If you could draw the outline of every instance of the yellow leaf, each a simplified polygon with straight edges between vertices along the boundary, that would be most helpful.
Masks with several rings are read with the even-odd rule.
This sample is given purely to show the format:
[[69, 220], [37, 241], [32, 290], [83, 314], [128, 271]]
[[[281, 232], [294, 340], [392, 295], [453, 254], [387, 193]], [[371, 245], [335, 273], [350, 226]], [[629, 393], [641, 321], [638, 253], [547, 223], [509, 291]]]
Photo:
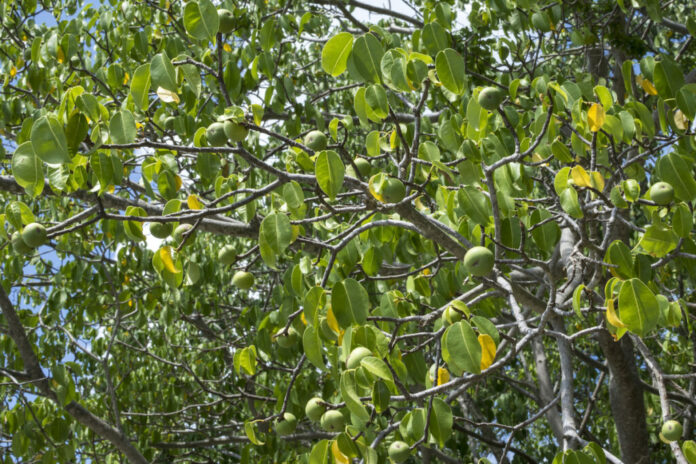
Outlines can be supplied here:
[[160, 248], [159, 252], [160, 258], [166, 270], [174, 274], [180, 273], [182, 271], [177, 269], [173, 261], [172, 254], [172, 250], [171, 246], [165, 246]]
[[12, 66], [10, 70], [10, 77], [13, 78], [16, 76], [17, 72], [17, 68], [14, 66]]
[[123, 85], [126, 85], [129, 81], [130, 77], [128, 72], [126, 72], [124, 76], [123, 83]]
[[229, 52], [233, 51], [232, 50], [231, 46], [229, 44], [225, 43], [223, 46], [224, 51]]
[[594, 103], [588, 111], [587, 116], [588, 122], [590, 126], [590, 131], [595, 132], [599, 131], [603, 125], [605, 120], [605, 113], [602, 105], [598, 103]]
[[687, 130], [689, 126], [687, 117], [686, 117], [682, 111], [678, 109], [674, 114], [674, 121], [677, 128], [681, 130]]
[[180, 101], [179, 97], [176, 93], [162, 87], [158, 87], [156, 92], [161, 101], [168, 103], [179, 103]]
[[57, 52], [57, 61], [60, 63], [64, 63], [65, 61], [65, 56], [63, 51], [61, 47], [58, 47]]
[[390, 146], [393, 150], [394, 149], [398, 147], [398, 135], [396, 130], [393, 130], [390, 135]]
[[586, 170], [580, 165], [575, 165], [571, 170], [570, 175], [576, 186], [583, 187], [588, 187], [592, 186], [590, 177]]
[[337, 321], [337, 320], [333, 312], [331, 307], [329, 307], [327, 314], [327, 321], [328, 325], [331, 329], [333, 331], [338, 334], [340, 331]]
[[446, 383], [449, 382], [450, 378], [450, 374], [448, 370], [442, 367], [438, 367], [438, 373], [437, 384], [438, 386]]
[[175, 175], [175, 183], [176, 191], [180, 190], [180, 189], [182, 186], [182, 180], [180, 176], [179, 175]]
[[301, 320], [305, 326], [307, 325], [307, 321], [305, 317], [304, 313], [305, 312], [301, 313]]
[[487, 334], [479, 334], [478, 339], [479, 343], [481, 346], [482, 353], [480, 367], [482, 371], [488, 368], [493, 362], [495, 358], [496, 354], [496, 346], [494, 340]]
[[187, 204], [190, 209], [194, 210], [198, 210], [203, 209], [203, 206], [200, 201], [196, 194], [190, 194], [187, 199]]
[[592, 186], [592, 187], [601, 192], [605, 189], [604, 188], [605, 184], [604, 179], [601, 173], [596, 171], [591, 171], [590, 174], [590, 178]]
[[606, 317], [607, 321], [613, 326], [619, 328], [626, 328], [626, 326], [619, 318], [615, 311], [614, 304], [614, 299], [607, 299], [607, 304]]
[[335, 464], [350, 464], [350, 459], [345, 455], [341, 452], [338, 446], [337, 440], [333, 440], [331, 448], [334, 459]]
[[636, 78], [637, 83], [641, 86], [644, 91], [650, 95], [657, 95], [657, 91], [651, 81], [639, 75]]

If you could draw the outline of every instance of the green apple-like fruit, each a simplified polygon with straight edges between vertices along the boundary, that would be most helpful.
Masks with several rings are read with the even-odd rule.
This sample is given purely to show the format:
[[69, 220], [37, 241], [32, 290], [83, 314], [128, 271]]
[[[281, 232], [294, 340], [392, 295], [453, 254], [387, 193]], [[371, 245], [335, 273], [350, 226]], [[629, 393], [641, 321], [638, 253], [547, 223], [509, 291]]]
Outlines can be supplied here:
[[283, 348], [291, 348], [296, 345], [299, 338], [299, 334], [295, 328], [291, 327], [287, 330], [287, 334], [283, 334], [276, 337], [276, 343]]
[[662, 425], [661, 432], [662, 436], [669, 442], [677, 441], [681, 438], [683, 431], [682, 424], [675, 420], [669, 420]]
[[328, 432], [339, 432], [343, 430], [345, 425], [345, 419], [343, 415], [339, 411], [335, 410], [329, 410], [322, 415], [320, 420], [320, 424], [323, 429]]
[[478, 102], [480, 106], [487, 110], [492, 111], [498, 108], [505, 98], [506, 94], [503, 90], [497, 87], [485, 87], [479, 94], [478, 98]]
[[373, 355], [371, 351], [364, 347], [360, 346], [352, 350], [352, 351], [346, 361], [346, 365], [347, 369], [354, 369], [359, 367], [361, 360], [366, 357]]
[[160, 239], [164, 239], [168, 237], [172, 233], [173, 229], [173, 223], [166, 223], [154, 222], [150, 224], [150, 233], [155, 237]]
[[667, 205], [673, 200], [674, 196], [674, 189], [669, 183], [660, 181], [654, 184], [650, 189], [650, 199], [659, 205]]
[[221, 122], [215, 122], [210, 124], [206, 130], [206, 137], [209, 145], [214, 146], [226, 146], [228, 139], [225, 129], [225, 124]]
[[488, 248], [481, 246], [476, 246], [468, 250], [464, 258], [464, 264], [469, 273], [475, 276], [483, 276], [489, 273], [492, 269], [494, 265], [494, 254]]
[[219, 25], [218, 32], [222, 34], [226, 34], [230, 32], [234, 29], [235, 25], [235, 19], [233, 14], [230, 10], [224, 9], [218, 9], [217, 12], [219, 21]]
[[314, 130], [305, 135], [304, 141], [304, 145], [314, 151], [321, 151], [326, 149], [328, 144], [328, 139], [326, 135], [322, 132], [318, 130]]
[[253, 286], [254, 282], [254, 276], [249, 272], [241, 271], [237, 271], [234, 275], [232, 279], [232, 284], [238, 288], [242, 290], [247, 290]]
[[218, 261], [225, 265], [229, 265], [233, 264], [236, 260], [237, 255], [236, 248], [232, 245], [229, 244], [224, 246], [219, 250], [218, 255]]
[[408, 444], [402, 441], [394, 441], [390, 446], [388, 450], [389, 457], [396, 463], [400, 463], [404, 461], [408, 458], [410, 454], [410, 450]]
[[[176, 246], [180, 245], [184, 238], [184, 234], [191, 230], [193, 226], [190, 224], [185, 223], [181, 224], [175, 228], [172, 234]], [[189, 237], [186, 243], [187, 245], [193, 242], [193, 237], [189, 236]]]
[[442, 316], [442, 322], [446, 325], [450, 325], [461, 320], [462, 318], [462, 313], [450, 306], [443, 311]]
[[244, 125], [228, 120], [223, 123], [224, 125], [224, 131], [228, 139], [234, 142], [241, 142], [248, 136], [248, 130]]
[[276, 432], [280, 435], [287, 435], [291, 434], [296, 430], [297, 420], [294, 414], [287, 412], [283, 414], [283, 420], [277, 421], [275, 428]]
[[369, 161], [368, 161], [363, 158], [355, 158], [354, 162], [361, 176], [366, 177], [368, 176], [370, 172], [372, 167]]
[[17, 254], [26, 255], [32, 253], [33, 249], [26, 244], [22, 239], [20, 232], [17, 231], [12, 234], [11, 240], [11, 244], [13, 249]]
[[44, 226], [38, 223], [30, 223], [22, 230], [21, 236], [22, 240], [31, 248], [36, 248], [46, 243], [47, 239], [47, 234], [46, 230]]
[[323, 399], [318, 397], [314, 397], [309, 400], [306, 404], [305, 408], [305, 412], [307, 416], [311, 421], [315, 422], [319, 422], [326, 409], [322, 403]]
[[385, 182], [381, 192], [382, 196], [386, 202], [391, 203], [397, 203], [401, 201], [405, 196], [406, 192], [404, 184], [398, 179], [390, 177]]

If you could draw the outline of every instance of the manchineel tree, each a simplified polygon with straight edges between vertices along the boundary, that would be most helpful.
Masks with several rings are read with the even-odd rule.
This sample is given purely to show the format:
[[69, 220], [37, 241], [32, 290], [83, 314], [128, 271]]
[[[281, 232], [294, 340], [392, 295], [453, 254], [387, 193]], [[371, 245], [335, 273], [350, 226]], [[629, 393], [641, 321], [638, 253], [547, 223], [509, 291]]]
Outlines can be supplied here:
[[696, 463], [696, 297], [696, 248], [694, 228], [696, 141], [696, 2], [647, 0], [505, 0], [398, 3], [394, 10], [361, 0], [159, 0], [83, 2], [72, 0], [1, 0], [0, 195], [0, 457], [4, 462], [165, 463], [279, 462], [606, 463]]

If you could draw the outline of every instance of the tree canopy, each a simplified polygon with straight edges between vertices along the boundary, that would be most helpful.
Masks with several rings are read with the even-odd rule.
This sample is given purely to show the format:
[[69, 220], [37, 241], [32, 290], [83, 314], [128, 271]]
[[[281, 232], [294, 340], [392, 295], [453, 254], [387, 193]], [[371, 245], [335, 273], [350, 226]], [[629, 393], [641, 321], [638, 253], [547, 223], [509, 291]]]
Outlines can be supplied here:
[[691, 0], [508, 0], [376, 3], [362, 0], [130, 0], [87, 3], [73, 0], [0, 0], [0, 206], [0, 456], [4, 462], [165, 463], [386, 462], [565, 463], [696, 463], [696, 247], [694, 229], [696, 141], [696, 3]]

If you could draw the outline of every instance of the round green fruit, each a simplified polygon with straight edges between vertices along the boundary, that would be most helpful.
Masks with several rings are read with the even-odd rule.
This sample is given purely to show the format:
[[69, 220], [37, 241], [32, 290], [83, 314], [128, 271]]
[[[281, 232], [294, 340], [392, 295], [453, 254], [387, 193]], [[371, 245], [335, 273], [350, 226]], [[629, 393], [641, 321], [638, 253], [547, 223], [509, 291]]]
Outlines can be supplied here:
[[408, 444], [402, 441], [395, 441], [389, 446], [388, 452], [390, 459], [397, 463], [404, 462], [408, 458], [410, 454], [410, 450]]
[[318, 397], [314, 397], [309, 400], [306, 404], [305, 409], [306, 416], [313, 422], [319, 422], [326, 410], [325, 406], [322, 403], [323, 399]]
[[11, 238], [11, 244], [14, 251], [18, 254], [24, 255], [31, 254], [33, 250], [22, 240], [21, 234], [17, 231], [18, 232], [14, 232]]
[[47, 234], [46, 230], [44, 226], [38, 223], [30, 223], [22, 230], [21, 236], [22, 240], [31, 248], [36, 248], [46, 243], [47, 239]]
[[461, 320], [462, 318], [462, 313], [450, 306], [443, 311], [442, 316], [442, 322], [446, 325], [450, 325]]
[[226, 135], [225, 124], [220, 122], [213, 122], [206, 130], [206, 137], [209, 145], [214, 146], [225, 146], [228, 140], [228, 136]]
[[662, 436], [669, 442], [677, 441], [682, 437], [683, 429], [682, 424], [675, 420], [669, 420], [663, 424], [661, 431]]
[[498, 108], [505, 98], [506, 94], [503, 90], [497, 87], [485, 87], [479, 94], [478, 98], [478, 102], [480, 106], [487, 110], [492, 111]]
[[398, 179], [390, 177], [385, 182], [381, 192], [382, 196], [386, 202], [391, 203], [397, 203], [401, 201], [405, 196], [406, 192], [404, 184]]
[[360, 361], [364, 358], [373, 355], [371, 351], [363, 346], [353, 349], [346, 361], [346, 365], [347, 369], [355, 369], [360, 366]]
[[494, 254], [488, 248], [480, 246], [476, 246], [468, 250], [464, 258], [464, 264], [469, 273], [475, 276], [483, 276], [489, 273], [492, 269], [494, 265]]
[[224, 246], [219, 250], [218, 255], [218, 261], [225, 265], [232, 265], [236, 260], [237, 255], [236, 250], [234, 246], [228, 244]]
[[[179, 246], [184, 239], [184, 234], [194, 227], [190, 224], [184, 223], [186, 224], [181, 224], [174, 229], [172, 236], [176, 245]], [[189, 236], [186, 243], [189, 244], [193, 241], [193, 237]]]
[[345, 419], [343, 415], [339, 411], [335, 410], [329, 410], [322, 415], [320, 421], [320, 425], [325, 431], [334, 433], [339, 432], [343, 430], [345, 426]]
[[276, 432], [280, 435], [287, 435], [291, 434], [296, 430], [297, 420], [294, 414], [287, 412], [283, 414], [283, 420], [277, 422], [275, 428]]
[[155, 237], [160, 239], [164, 239], [171, 235], [173, 228], [173, 223], [166, 223], [154, 222], [150, 224], [150, 233]]
[[228, 120], [224, 122], [224, 131], [228, 139], [234, 142], [241, 142], [247, 137], [248, 133], [248, 129], [244, 125]]
[[291, 348], [297, 344], [299, 338], [299, 334], [295, 328], [291, 327], [287, 330], [287, 334], [283, 334], [276, 337], [276, 341], [280, 347], [288, 349]]
[[674, 195], [674, 189], [669, 183], [665, 182], [656, 182], [650, 189], [650, 196], [651, 200], [657, 204], [662, 206], [667, 205], [673, 201]]
[[361, 176], [365, 177], [369, 176], [372, 167], [369, 161], [368, 161], [363, 158], [356, 158], [354, 161], [356, 167], [357, 167], [358, 171]]
[[218, 9], [217, 12], [219, 21], [219, 25], [218, 32], [222, 34], [226, 34], [231, 32], [235, 26], [235, 19], [233, 14], [230, 10], [224, 9]]
[[305, 136], [304, 141], [304, 145], [314, 151], [321, 151], [326, 149], [328, 144], [328, 139], [326, 135], [320, 131], [315, 130], [310, 132]]
[[232, 279], [232, 284], [238, 288], [243, 290], [247, 290], [253, 286], [254, 282], [254, 276], [249, 272], [241, 271], [237, 271], [234, 275]]
[[545, 13], [541, 12], [536, 12], [532, 14], [531, 21], [534, 28], [538, 30], [543, 32], [547, 32], [551, 30], [551, 25], [550, 21], [548, 17]]

